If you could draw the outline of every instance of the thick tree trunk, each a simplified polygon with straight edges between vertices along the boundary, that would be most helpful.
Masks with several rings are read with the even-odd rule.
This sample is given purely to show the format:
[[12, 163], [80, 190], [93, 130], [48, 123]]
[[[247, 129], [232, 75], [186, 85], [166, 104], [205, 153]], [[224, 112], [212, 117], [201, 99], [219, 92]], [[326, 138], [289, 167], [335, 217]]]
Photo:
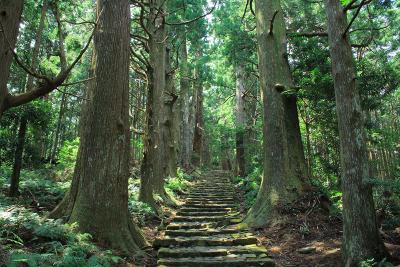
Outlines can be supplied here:
[[10, 73], [10, 69], [13, 58], [11, 50], [15, 48], [15, 46], [18, 34], [20, 21], [23, 8], [24, 0], [0, 0], [0, 61], [1, 62], [0, 67], [0, 120], [3, 113], [7, 108], [8, 104], [7, 101], [8, 91], [7, 84], [9, 77]]
[[[13, 172], [11, 177], [10, 196], [16, 196], [18, 193], [19, 184], [20, 176], [20, 172], [22, 167], [23, 157], [26, 133], [28, 129], [28, 119], [26, 114], [21, 117], [18, 135], [18, 141], [16, 145], [14, 161]], [[46, 0], [43, 3], [39, 25], [36, 34], [35, 42], [32, 55], [31, 66], [32, 70], [36, 70], [38, 63], [37, 64], [41, 45], [43, 29], [48, 5], [48, 1]], [[32, 76], [28, 75], [25, 91], [29, 91], [32, 90], [34, 80]]]
[[77, 222], [80, 231], [89, 233], [99, 242], [128, 253], [138, 252], [140, 248], [146, 245], [144, 238], [134, 224], [128, 211], [128, 188], [130, 147], [129, 128], [129, 43], [130, 35], [129, 26], [130, 22], [129, 1], [125, 0], [115, 1], [107, 0], [97, 2], [97, 9], [98, 23], [94, 38], [94, 53], [93, 62], [95, 79], [89, 83], [87, 97], [91, 100], [86, 102], [83, 112], [81, 127], [80, 144], [73, 180], [69, 193], [52, 215], [62, 214], [68, 218], [70, 223]]
[[158, 194], [168, 205], [175, 205], [166, 192], [164, 186], [165, 178], [168, 172], [168, 150], [169, 136], [168, 134], [169, 130], [167, 126], [169, 118], [166, 117], [168, 110], [168, 100], [165, 102], [166, 90], [166, 30], [164, 20], [161, 14], [160, 10], [165, 10], [165, 0], [158, 0], [150, 3], [150, 7], [149, 22], [147, 26], [148, 30], [151, 34], [149, 37], [150, 65], [149, 72], [150, 82], [149, 90], [153, 91], [148, 93], [151, 96], [149, 109], [148, 120], [148, 131], [147, 154], [144, 159], [143, 166], [150, 169], [142, 171], [149, 177], [142, 177], [143, 181], [149, 186], [141, 186], [140, 199], [150, 204], [157, 210], [153, 198], [152, 193]]
[[163, 131], [166, 135], [164, 139], [166, 143], [166, 151], [167, 171], [164, 176], [177, 177], [177, 147], [178, 143], [176, 138], [177, 136], [176, 132], [179, 131], [179, 126], [174, 118], [176, 117], [174, 113], [177, 112], [176, 106], [178, 97], [176, 93], [175, 82], [175, 74], [172, 68], [171, 63], [171, 56], [168, 48], [166, 55], [166, 89], [163, 96], [163, 101], [165, 113], [163, 123], [164, 131]]
[[255, 203], [249, 212], [244, 222], [252, 226], [261, 226], [281, 219], [277, 209], [280, 205], [289, 203], [295, 199], [302, 191], [302, 183], [300, 179], [292, 174], [288, 148], [293, 144], [288, 144], [287, 121], [285, 110], [285, 99], [281, 94], [282, 90], [289, 90], [292, 86], [292, 82], [287, 63], [286, 42], [286, 36], [283, 13], [279, 0], [272, 0], [266, 1], [256, 0], [256, 16], [259, 62], [260, 81], [264, 106], [264, 124], [263, 131], [264, 153], [264, 174], [259, 192]]
[[343, 196], [343, 258], [345, 266], [358, 266], [362, 260], [372, 259], [379, 260], [386, 256], [385, 248], [379, 234], [376, 220], [374, 203], [372, 195], [372, 189], [368, 181], [369, 176], [364, 127], [364, 122], [359, 93], [356, 83], [356, 74], [355, 65], [348, 33], [345, 33], [348, 24], [347, 19], [339, 0], [325, 0], [325, 7], [328, 19], [328, 31], [330, 51], [332, 62], [332, 73], [334, 81], [340, 143], [341, 172]]
[[[290, 173], [293, 176], [297, 179], [305, 183], [309, 180], [306, 161], [304, 152], [304, 148], [302, 140], [299, 122], [299, 118], [297, 106], [297, 96], [286, 96], [284, 100], [287, 137], [288, 138], [287, 142], [289, 146], [288, 150]], [[288, 63], [287, 65], [288, 70], [290, 70]], [[289, 72], [289, 78], [291, 75]]]
[[190, 131], [190, 113], [189, 96], [190, 90], [189, 77], [188, 56], [187, 47], [186, 32], [182, 33], [180, 57], [180, 102], [182, 118], [181, 145], [181, 161], [182, 167], [187, 171], [190, 167], [190, 156], [191, 152]]
[[236, 105], [235, 109], [236, 127], [236, 175], [242, 177], [246, 177], [246, 171], [245, 148], [245, 140], [244, 142], [246, 124], [246, 120], [245, 103], [244, 98], [246, 89], [245, 86], [245, 77], [244, 68], [241, 64], [236, 67]]

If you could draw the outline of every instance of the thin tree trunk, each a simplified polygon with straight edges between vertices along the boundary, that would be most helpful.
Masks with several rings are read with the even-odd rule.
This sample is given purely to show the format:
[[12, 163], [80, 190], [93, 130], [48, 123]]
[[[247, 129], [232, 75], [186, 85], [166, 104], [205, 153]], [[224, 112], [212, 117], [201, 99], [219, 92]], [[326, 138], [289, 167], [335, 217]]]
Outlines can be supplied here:
[[[11, 182], [9, 196], [17, 196], [18, 192], [20, 177], [20, 173], [22, 166], [25, 141], [26, 134], [28, 127], [28, 120], [27, 115], [23, 114], [21, 118], [20, 123], [18, 135], [18, 140], [15, 151], [15, 155], [13, 167], [13, 172], [11, 178]], [[37, 67], [37, 63], [39, 56], [45, 19], [48, 5], [48, 1], [45, 0], [42, 7], [40, 20], [38, 29], [37, 29], [35, 42], [32, 55], [31, 67], [34, 71]], [[34, 81], [32, 76], [28, 75], [25, 91], [29, 91], [32, 90]]]
[[328, 19], [328, 31], [330, 51], [332, 62], [332, 73], [334, 82], [340, 142], [341, 170], [343, 198], [343, 258], [345, 266], [359, 266], [361, 261], [369, 259], [380, 260], [387, 255], [378, 231], [371, 185], [368, 182], [369, 175], [368, 160], [366, 150], [363, 113], [361, 106], [359, 92], [356, 85], [356, 76], [355, 65], [348, 33], [345, 33], [348, 25], [347, 19], [339, 0], [325, 0], [325, 7]]
[[245, 150], [244, 135], [245, 137], [246, 120], [245, 105], [244, 96], [246, 91], [245, 84], [245, 78], [244, 67], [241, 65], [236, 66], [236, 67], [236, 106], [235, 110], [236, 124], [236, 175], [243, 177], [247, 176], [246, 175], [246, 169]]
[[190, 117], [189, 94], [190, 89], [189, 82], [189, 75], [188, 58], [186, 34], [184, 31], [181, 38], [180, 65], [180, 101], [182, 118], [181, 145], [181, 161], [182, 167], [187, 171], [190, 167], [190, 152], [191, 148], [190, 135]]
[[97, 1], [97, 11], [98, 21], [94, 39], [94, 48], [93, 63], [95, 79], [88, 83], [88, 91], [86, 97], [91, 100], [85, 103], [81, 125], [80, 144], [72, 184], [68, 195], [53, 213], [53, 215], [61, 213], [68, 218], [70, 223], [77, 222], [80, 231], [90, 233], [95, 239], [103, 244], [127, 253], [137, 253], [141, 247], [147, 245], [142, 235], [131, 219], [128, 210], [128, 187], [130, 148], [129, 127], [129, 71], [130, 9], [128, 0], [112, 1]]
[[[50, 157], [50, 162], [55, 163], [58, 150], [59, 140], [62, 124], [63, 119], [65, 112], [67, 99], [67, 95], [63, 92], [62, 94], [58, 116], [56, 130], [54, 134], [54, 140]], [[52, 10], [56, 19], [58, 29], [59, 49], [59, 54], [61, 65], [61, 71], [65, 71], [67, 68], [67, 64], [66, 53], [64, 43], [64, 32], [62, 26], [59, 12], [58, 1], [53, 3]]]
[[194, 167], [201, 167], [203, 161], [202, 157], [202, 153], [204, 141], [204, 129], [203, 106], [203, 85], [201, 71], [199, 66], [196, 66], [196, 70], [194, 88], [196, 92], [196, 101], [194, 115], [194, 124], [193, 147], [193, 154], [192, 159]]

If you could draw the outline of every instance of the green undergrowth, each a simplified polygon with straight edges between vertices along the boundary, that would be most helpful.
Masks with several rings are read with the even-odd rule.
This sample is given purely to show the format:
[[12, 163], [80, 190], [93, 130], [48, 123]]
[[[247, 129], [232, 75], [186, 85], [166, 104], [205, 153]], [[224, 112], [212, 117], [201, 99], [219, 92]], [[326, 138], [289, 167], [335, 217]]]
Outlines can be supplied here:
[[19, 207], [15, 207], [14, 209], [1, 211], [0, 222], [0, 246], [2, 250], [0, 253], [3, 257], [3, 261], [0, 265], [4, 264], [11, 267], [24, 266], [34, 267], [37, 266], [63, 266], [67, 267], [82, 266], [110, 266], [123, 260], [115, 255], [109, 250], [104, 250], [100, 249], [92, 242], [89, 234], [80, 233], [76, 232], [77, 224], [65, 224], [58, 220], [44, 219], [37, 213], [25, 208]]
[[190, 186], [191, 182], [194, 178], [193, 176], [185, 173], [182, 169], [178, 168], [177, 175], [176, 177], [169, 177], [166, 179], [166, 183], [165, 187], [167, 192], [174, 197], [176, 197], [185, 193], [186, 193]]
[[244, 204], [246, 209], [250, 209], [251, 207], [255, 202], [260, 185], [262, 176], [262, 172], [259, 168], [254, 168], [252, 172], [248, 175], [245, 177], [234, 176], [234, 181], [235, 185], [242, 193], [243, 191], [244, 199]]

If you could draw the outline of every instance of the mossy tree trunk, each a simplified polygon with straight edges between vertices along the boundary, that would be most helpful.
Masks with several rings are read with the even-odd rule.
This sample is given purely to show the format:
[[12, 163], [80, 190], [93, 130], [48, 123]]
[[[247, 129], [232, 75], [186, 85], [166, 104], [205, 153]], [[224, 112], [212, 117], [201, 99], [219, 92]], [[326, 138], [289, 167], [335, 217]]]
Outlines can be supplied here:
[[259, 63], [260, 80], [264, 110], [263, 117], [264, 123], [263, 127], [264, 161], [263, 167], [264, 173], [262, 181], [255, 204], [253, 205], [244, 221], [247, 224], [251, 226], [262, 226], [281, 219], [278, 210], [280, 206], [292, 202], [302, 191], [302, 183], [298, 176], [294, 175], [289, 148], [293, 145], [289, 132], [294, 129], [287, 129], [294, 126], [288, 123], [288, 117], [285, 96], [281, 95], [283, 91], [290, 90], [293, 86], [287, 59], [286, 44], [286, 34], [283, 13], [279, 0], [270, 0], [266, 1], [256, 0], [256, 17]]
[[361, 261], [371, 259], [380, 260], [387, 255], [378, 230], [372, 193], [372, 188], [368, 181], [369, 177], [369, 170], [366, 146], [363, 113], [360, 100], [360, 95], [356, 83], [356, 70], [349, 37], [347, 18], [339, 0], [325, 0], [325, 5], [328, 21], [328, 31], [330, 51], [332, 63], [332, 74], [334, 81], [340, 143], [341, 173], [341, 180], [343, 195], [343, 258], [345, 266], [359, 266]]
[[90, 82], [86, 97], [90, 100], [85, 103], [81, 120], [80, 144], [73, 179], [69, 193], [54, 211], [53, 216], [61, 215], [66, 217], [70, 223], [77, 222], [80, 231], [90, 233], [96, 241], [127, 253], [139, 252], [141, 247], [147, 245], [142, 235], [133, 222], [128, 210], [128, 187], [130, 148], [129, 127], [129, 46], [130, 34], [129, 27], [130, 21], [129, 0], [114, 1], [107, 0], [97, 2], [97, 11], [98, 21], [94, 39], [93, 72], [95, 79]]

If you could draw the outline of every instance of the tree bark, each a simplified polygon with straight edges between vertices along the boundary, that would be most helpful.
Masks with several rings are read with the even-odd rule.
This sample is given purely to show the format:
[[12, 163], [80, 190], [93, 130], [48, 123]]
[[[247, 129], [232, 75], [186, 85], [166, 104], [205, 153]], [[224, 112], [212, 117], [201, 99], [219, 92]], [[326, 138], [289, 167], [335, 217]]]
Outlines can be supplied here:
[[302, 193], [302, 182], [298, 177], [293, 175], [289, 154], [289, 142], [287, 127], [289, 126], [285, 109], [285, 99], [281, 92], [285, 90], [289, 90], [292, 86], [290, 71], [287, 64], [286, 40], [286, 36], [283, 12], [279, 0], [272, 0], [266, 1], [256, 0], [256, 17], [259, 63], [260, 80], [264, 110], [263, 143], [264, 141], [264, 174], [258, 195], [256, 201], [243, 222], [251, 226], [261, 226], [281, 220], [278, 210], [279, 206], [292, 202], [298, 195]]
[[188, 170], [190, 167], [190, 156], [191, 152], [190, 131], [190, 115], [189, 96], [190, 92], [189, 77], [188, 56], [187, 47], [186, 32], [183, 32], [181, 37], [180, 64], [180, 100], [181, 112], [182, 116], [181, 147], [181, 162], [183, 169]]
[[[58, 150], [59, 140], [62, 124], [63, 119], [66, 107], [67, 97], [66, 93], [62, 93], [59, 110], [57, 122], [56, 130], [54, 134], [54, 140], [51, 152], [50, 158], [50, 162], [55, 164]], [[67, 67], [66, 53], [64, 43], [64, 32], [62, 26], [61, 21], [58, 4], [58, 1], [55, 1], [52, 6], [52, 10], [56, 19], [58, 29], [59, 49], [59, 55], [61, 66], [61, 71], [66, 71]]]
[[77, 222], [80, 231], [90, 233], [99, 243], [122, 251], [128, 254], [137, 252], [147, 244], [139, 230], [134, 224], [128, 211], [128, 187], [130, 148], [129, 127], [129, 72], [130, 8], [128, 0], [113, 1], [112, 0], [97, 1], [97, 11], [98, 21], [94, 39], [93, 71], [95, 79], [88, 83], [87, 101], [83, 110], [80, 137], [80, 144], [73, 179], [69, 193], [56, 209], [52, 215], [61, 214], [67, 217], [70, 223]]
[[150, 80], [149, 93], [149, 100], [148, 128], [147, 153], [144, 158], [143, 167], [150, 169], [146, 170], [142, 169], [144, 174], [142, 178], [147, 185], [141, 187], [139, 199], [151, 205], [156, 210], [158, 210], [153, 199], [153, 193], [160, 195], [166, 204], [171, 205], [176, 205], [165, 191], [164, 185], [168, 170], [168, 159], [169, 130], [167, 126], [169, 118], [167, 118], [168, 108], [168, 100], [165, 102], [166, 90], [166, 31], [164, 19], [165, 4], [165, 0], [158, 0], [150, 2], [150, 10], [147, 28], [150, 33], [148, 44], [149, 44], [150, 64], [148, 76]]
[[328, 21], [328, 30], [330, 53], [332, 61], [332, 73], [334, 81], [336, 105], [340, 142], [341, 173], [343, 197], [343, 260], [345, 266], [359, 266], [361, 261], [369, 259], [380, 260], [387, 255], [378, 231], [371, 185], [368, 182], [369, 172], [365, 138], [363, 112], [361, 106], [359, 93], [356, 83], [356, 70], [349, 37], [345, 31], [348, 24], [347, 19], [339, 0], [325, 0], [325, 5]]
[[236, 127], [236, 175], [242, 177], [246, 177], [246, 169], [245, 148], [245, 144], [244, 140], [245, 136], [246, 120], [245, 103], [244, 98], [246, 90], [245, 85], [245, 76], [244, 69], [243, 65], [237, 65], [236, 68], [236, 105], [235, 109]]
[[0, 112], [0, 119], [3, 113], [6, 109], [8, 105], [7, 101], [8, 95], [8, 91], [7, 84], [9, 77], [11, 64], [13, 60], [13, 56], [11, 50], [14, 49], [16, 44], [24, 1], [22, 0], [1, 0], [0, 3], [0, 48]]
[[[20, 123], [18, 134], [18, 140], [16, 145], [12, 176], [11, 177], [11, 182], [9, 195], [13, 197], [17, 195], [18, 193], [20, 177], [20, 172], [22, 168], [23, 158], [23, 154], [24, 150], [26, 133], [28, 129], [28, 118], [26, 114], [23, 114], [21, 118]], [[35, 42], [32, 55], [31, 66], [33, 70], [37, 69], [39, 54], [42, 40], [42, 36], [47, 9], [49, 1], [45, 0], [42, 7], [41, 11], [41, 15], [39, 25], [36, 34]], [[25, 91], [31, 91], [33, 88], [33, 84], [34, 80], [32, 76], [28, 75], [26, 84]]]
[[170, 51], [171, 50], [167, 49], [166, 58], [166, 89], [163, 96], [163, 100], [165, 112], [163, 123], [165, 130], [163, 131], [166, 135], [165, 139], [167, 151], [166, 149], [167, 172], [164, 176], [177, 177], [177, 148], [178, 144], [177, 133], [179, 130], [179, 126], [175, 120], [177, 111], [176, 106], [178, 97], [176, 92], [175, 83], [175, 73], [171, 65], [171, 58]]
[[196, 92], [196, 100], [194, 116], [194, 124], [193, 147], [193, 151], [192, 162], [195, 167], [201, 167], [203, 162], [202, 154], [204, 143], [204, 127], [203, 104], [203, 84], [201, 72], [200, 67], [196, 66], [194, 89]]

